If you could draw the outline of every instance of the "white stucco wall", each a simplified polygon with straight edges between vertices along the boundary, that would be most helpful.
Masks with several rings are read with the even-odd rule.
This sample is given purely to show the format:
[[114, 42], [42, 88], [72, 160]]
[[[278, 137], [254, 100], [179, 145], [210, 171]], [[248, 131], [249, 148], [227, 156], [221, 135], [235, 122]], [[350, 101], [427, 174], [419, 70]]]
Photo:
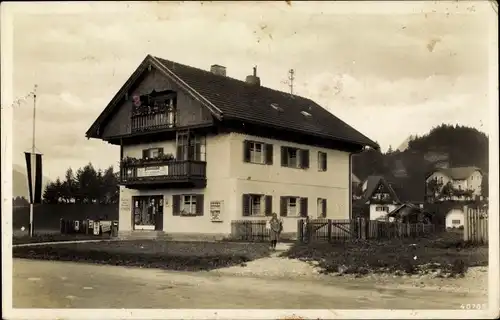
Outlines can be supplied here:
[[[132, 196], [164, 195], [163, 230], [168, 233], [199, 233], [230, 234], [230, 229], [231, 213], [229, 209], [232, 199], [230, 198], [232, 186], [231, 180], [229, 176], [229, 147], [229, 135], [219, 135], [215, 136], [207, 137], [206, 142], [207, 180], [207, 186], [203, 189], [177, 189], [135, 190], [122, 187], [120, 191], [120, 204], [123, 198], [131, 200]], [[204, 194], [204, 216], [173, 216], [172, 211], [172, 196], [179, 194]], [[138, 158], [142, 158], [142, 150], [147, 148], [160, 147], [164, 147], [164, 153], [171, 153], [175, 155], [175, 141], [165, 141], [153, 143], [128, 146], [124, 146], [124, 157], [129, 156]], [[128, 231], [132, 230], [132, 212], [130, 207], [120, 205], [119, 217], [119, 230], [124, 231]], [[222, 216], [224, 222], [212, 222], [210, 219], [210, 201], [224, 201], [224, 206]]]
[[[369, 208], [370, 210], [370, 220], [375, 220], [386, 215], [390, 212], [396, 209], [399, 205], [393, 204], [370, 204]], [[376, 208], [379, 207], [383, 207], [381, 206], [389, 208], [388, 209], [388, 211], [377, 211]]]
[[[473, 196], [481, 196], [481, 191], [482, 175], [480, 171], [475, 171], [469, 178], [461, 180], [452, 180], [446, 175], [440, 172], [436, 172], [431, 175], [427, 180], [427, 182], [436, 177], [439, 182], [442, 177], [443, 188], [450, 180], [454, 188], [463, 190], [472, 189], [474, 190]], [[460, 198], [454, 197], [453, 200], [467, 200], [462, 197]]]
[[[460, 209], [451, 209], [446, 216], [446, 220], [445, 222], [446, 228], [450, 228], [454, 227], [456, 228], [464, 225], [464, 212]], [[453, 220], [460, 220], [460, 224], [452, 224]]]
[[[317, 215], [317, 198], [327, 199], [327, 219], [348, 219], [350, 195], [349, 188], [349, 153], [320, 148], [234, 133], [221, 135], [206, 137], [207, 185], [205, 189], [199, 190], [179, 189], [144, 191], [122, 188], [120, 197], [130, 199], [135, 195], [164, 195], [164, 231], [170, 233], [230, 233], [230, 220], [253, 220], [270, 219], [266, 217], [242, 217], [242, 195], [252, 193], [273, 195], [273, 212], [280, 213], [280, 196], [308, 197], [308, 214], [315, 219]], [[172, 194], [200, 193], [204, 195], [205, 216], [193, 217], [172, 216]], [[252, 164], [243, 161], [243, 140], [253, 140], [273, 144], [273, 165]], [[287, 146], [308, 149], [310, 154], [310, 164], [307, 170], [281, 167], [281, 146]], [[155, 147], [164, 147], [164, 153], [175, 153], [175, 140], [124, 147], [124, 156], [141, 158], [143, 149]], [[224, 201], [223, 223], [210, 222], [209, 205], [210, 201], [220, 201]], [[131, 231], [131, 210], [124, 205], [124, 209], [120, 208], [120, 230]], [[318, 172], [317, 155], [318, 151], [327, 152], [327, 172]], [[284, 232], [295, 232], [297, 227], [297, 217], [284, 217]]]
[[480, 196], [482, 189], [481, 191], [482, 177], [483, 179], [481, 172], [479, 171], [475, 171], [467, 180], [468, 187], [474, 190], [474, 196]]
[[[273, 196], [273, 212], [280, 213], [280, 196], [287, 196], [308, 197], [308, 214], [313, 218], [317, 218], [317, 198], [327, 199], [327, 219], [348, 219], [350, 195], [349, 188], [349, 154], [344, 152], [258, 137], [234, 133], [231, 133], [230, 138], [231, 161], [230, 174], [234, 181], [233, 196], [236, 200], [234, 210], [238, 216], [234, 219], [263, 219], [258, 217], [241, 217], [242, 206], [241, 201], [242, 194], [259, 193]], [[243, 140], [253, 140], [265, 143], [273, 144], [273, 165], [262, 165], [243, 162]], [[308, 149], [310, 156], [309, 168], [305, 170], [285, 167], [281, 167], [281, 146], [285, 146]], [[283, 217], [284, 225], [284, 232], [295, 232], [297, 224], [298, 217]], [[318, 171], [318, 151], [327, 152], [327, 171], [323, 172]]]

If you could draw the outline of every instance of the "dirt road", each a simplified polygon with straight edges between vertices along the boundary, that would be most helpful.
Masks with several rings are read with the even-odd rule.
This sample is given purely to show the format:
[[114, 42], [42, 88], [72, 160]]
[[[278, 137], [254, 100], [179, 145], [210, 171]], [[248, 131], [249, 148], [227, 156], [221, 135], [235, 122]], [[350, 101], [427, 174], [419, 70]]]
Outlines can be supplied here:
[[486, 297], [474, 292], [451, 292], [414, 288], [402, 289], [395, 286], [377, 286], [366, 281], [357, 282], [340, 281], [336, 278], [322, 279], [275, 279], [207, 272], [190, 273], [96, 265], [67, 262], [38, 261], [13, 259], [13, 308], [191, 308], [209, 308], [222, 309], [245, 308], [276, 309], [372, 309], [377, 308], [386, 309], [458, 309], [461, 303], [486, 303]]

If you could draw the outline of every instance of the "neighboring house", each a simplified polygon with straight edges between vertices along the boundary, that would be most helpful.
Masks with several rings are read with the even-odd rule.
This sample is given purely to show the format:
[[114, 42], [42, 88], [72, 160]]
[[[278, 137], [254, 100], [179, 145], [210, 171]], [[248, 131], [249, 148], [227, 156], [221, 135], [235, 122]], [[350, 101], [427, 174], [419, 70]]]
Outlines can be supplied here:
[[451, 209], [446, 215], [445, 222], [446, 228], [458, 228], [464, 225], [464, 212], [462, 209], [456, 208], [455, 209]]
[[267, 220], [274, 211], [284, 219], [284, 232], [296, 232], [298, 218], [306, 216], [345, 219], [350, 217], [351, 195], [351, 154], [362, 151], [366, 146], [378, 148], [377, 144], [360, 133], [311, 100], [261, 86], [256, 67], [244, 82], [226, 76], [226, 68], [216, 65], [206, 71], [148, 55], [122, 87], [86, 133], [86, 137], [100, 139], [121, 147], [119, 229], [122, 234], [138, 230], [188, 234], [205, 234], [227, 236], [231, 231], [231, 220]]
[[362, 186], [363, 196], [358, 202], [358, 206], [368, 205], [369, 207], [368, 215], [370, 220], [378, 220], [387, 216], [387, 214], [395, 209], [400, 204], [400, 200], [391, 186], [383, 176], [369, 176], [364, 182]]
[[424, 211], [424, 209], [420, 206], [409, 203], [403, 203], [397, 207], [387, 215], [388, 220], [391, 221], [394, 219], [394, 221], [405, 223], [423, 223], [428, 224], [432, 223], [432, 215], [428, 212]]
[[[470, 167], [438, 168], [430, 173], [426, 178], [427, 194], [431, 196], [434, 199], [442, 200], [445, 196], [441, 194], [448, 183], [450, 184], [451, 188], [455, 192], [449, 196], [450, 200], [467, 200], [466, 196], [461, 194], [468, 191], [470, 192], [470, 198], [481, 197], [481, 187], [483, 175], [479, 168], [470, 166]], [[433, 190], [429, 190], [431, 185]]]

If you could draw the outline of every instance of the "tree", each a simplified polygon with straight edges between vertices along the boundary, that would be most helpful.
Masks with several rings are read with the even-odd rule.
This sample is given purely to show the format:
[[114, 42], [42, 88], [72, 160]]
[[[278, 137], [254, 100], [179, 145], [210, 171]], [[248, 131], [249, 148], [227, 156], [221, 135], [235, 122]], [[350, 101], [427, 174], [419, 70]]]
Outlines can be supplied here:
[[76, 202], [75, 195], [77, 192], [77, 187], [75, 178], [73, 172], [72, 167], [68, 168], [65, 174], [65, 180], [63, 183], [63, 198], [67, 204], [68, 203]]
[[389, 145], [389, 147], [386, 153], [386, 154], [390, 154], [394, 152], [391, 145]]
[[119, 194], [118, 185], [118, 180], [116, 175], [113, 170], [113, 166], [109, 166], [111, 167], [107, 168], [102, 176], [100, 187], [100, 195], [101, 199], [100, 202], [105, 204], [114, 203], [118, 201]]
[[448, 200], [451, 200], [455, 193], [451, 182], [449, 182], [445, 184], [442, 189], [441, 192], [442, 197]]
[[25, 197], [21, 196], [22, 197], [18, 196], [14, 198], [13, 199], [13, 206], [16, 207], [24, 207], [29, 206], [29, 202]]
[[51, 183], [48, 183], [44, 191], [43, 197], [44, 203], [51, 204], [55, 204], [59, 203], [59, 200], [57, 194], [57, 190], [54, 182], [49, 182]]
[[75, 176], [72, 169], [68, 168], [65, 175], [65, 180], [61, 181], [58, 177], [55, 182], [50, 182], [45, 188], [43, 197], [45, 203], [110, 203], [116, 203], [118, 200], [118, 174], [113, 172], [113, 167], [110, 167], [104, 171], [95, 169], [90, 162], [87, 165], [77, 170]]
[[436, 201], [439, 196], [443, 187], [442, 183], [436, 179], [429, 179], [426, 184], [426, 195], [430, 203], [431, 202]]
[[489, 195], [489, 184], [488, 177], [487, 175], [483, 175], [481, 185], [481, 195], [482, 195], [484, 199], [488, 199]]

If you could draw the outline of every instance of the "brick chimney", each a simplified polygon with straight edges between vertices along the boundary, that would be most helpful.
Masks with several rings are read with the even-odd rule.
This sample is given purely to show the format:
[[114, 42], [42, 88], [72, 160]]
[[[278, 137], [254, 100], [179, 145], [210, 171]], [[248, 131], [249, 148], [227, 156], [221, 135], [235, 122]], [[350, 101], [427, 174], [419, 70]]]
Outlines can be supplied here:
[[248, 75], [246, 78], [246, 83], [253, 85], [260, 86], [260, 79], [257, 75], [257, 67], [256, 65], [253, 69], [253, 75]]
[[223, 76], [226, 76], [226, 67], [215, 64], [211, 66], [210, 71], [215, 74]]

